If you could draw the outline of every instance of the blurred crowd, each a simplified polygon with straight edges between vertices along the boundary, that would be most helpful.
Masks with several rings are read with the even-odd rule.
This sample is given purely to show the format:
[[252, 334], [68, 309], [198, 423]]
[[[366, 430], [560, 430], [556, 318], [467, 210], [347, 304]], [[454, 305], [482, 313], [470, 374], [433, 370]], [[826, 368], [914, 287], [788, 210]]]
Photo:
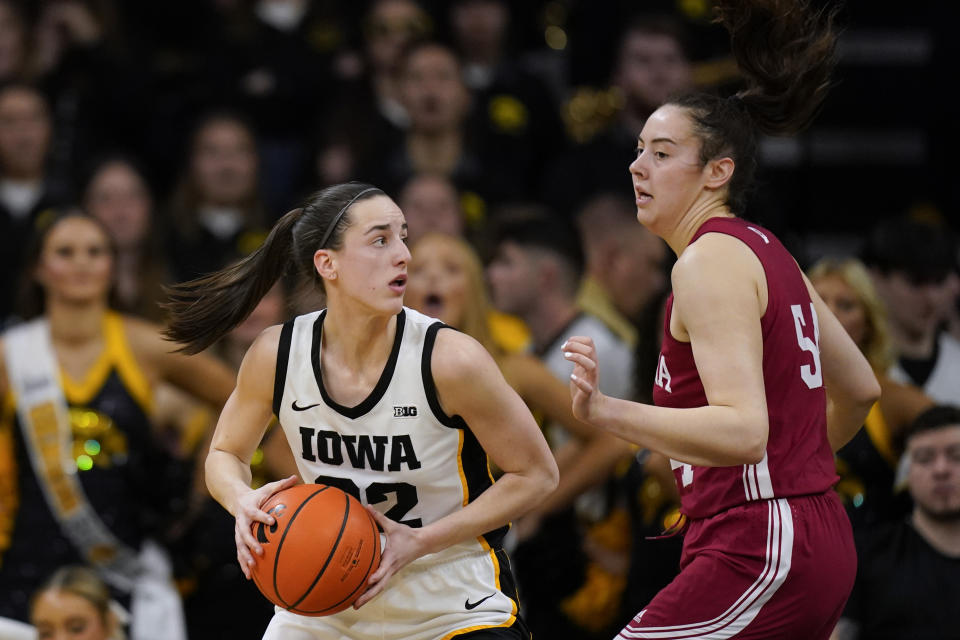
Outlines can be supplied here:
[[[155, 541], [184, 615], [182, 637], [259, 638], [273, 610], [236, 566], [231, 517], [206, 496], [197, 465], [244, 351], [263, 328], [322, 306], [322, 296], [290, 278], [281, 281], [243, 324], [199, 360], [207, 384], [183, 372], [193, 366], [154, 354], [164, 320], [164, 285], [209, 274], [256, 249], [279, 217], [321, 186], [354, 180], [375, 184], [396, 200], [407, 218], [412, 256], [406, 304], [474, 336], [494, 355], [506, 378], [540, 419], [561, 471], [560, 488], [514, 526], [509, 541], [529, 626], [540, 638], [610, 638], [676, 573], [680, 547], [678, 505], [669, 461], [599, 433], [572, 417], [560, 344], [570, 334], [592, 335], [602, 356], [601, 389], [611, 395], [650, 402], [673, 254], [637, 222], [627, 169], [645, 118], [670, 96], [692, 88], [727, 91], [738, 86], [722, 32], [711, 25], [709, 0], [626, 2], [467, 0], [181, 0], [150, 3], [110, 0], [0, 0], [0, 327], [47, 315], [56, 335], [58, 301], [75, 294], [51, 265], [70, 248], [103, 247], [111, 262], [102, 298], [107, 319], [65, 386], [78, 474], [115, 474], [85, 491], [151, 490], [116, 515], [139, 524], [120, 538], [132, 547]], [[960, 405], [960, 275], [955, 232], [957, 193], [941, 151], [956, 135], [934, 140], [940, 113], [867, 112], [852, 94], [886, 69], [919, 83], [940, 69], [938, 31], [906, 30], [901, 41], [871, 41], [858, 26], [883, 26], [885, 2], [840, 13], [850, 26], [841, 47], [836, 98], [824, 108], [824, 126], [790, 140], [764, 140], [759, 184], [746, 215], [778, 233], [874, 368], [884, 390], [863, 431], [837, 455], [838, 489], [854, 522], [865, 576], [839, 634], [882, 628], [890, 609], [866, 604], [896, 601], [897, 563], [945, 573], [949, 588], [910, 597], [928, 607], [960, 592], [960, 417], [948, 407]], [[96, 582], [81, 570], [52, 571], [85, 560], [75, 551], [16, 545], [49, 532], [23, 530], [24, 514], [45, 498], [30, 477], [29, 450], [21, 443], [10, 385], [4, 377], [0, 435], [0, 618], [25, 621], [43, 607], [44, 585]], [[116, 354], [117, 378], [146, 421], [136, 438], [110, 403], [94, 406], [97, 369]], [[281, 430], [271, 429], [253, 460], [254, 482], [261, 483], [297, 472]], [[133, 597], [111, 582], [119, 607], [108, 608], [103, 585], [77, 590], [115, 638]], [[906, 522], [927, 542], [891, 560], [890, 529]], [[946, 455], [918, 445], [931, 431], [947, 433]], [[120, 316], [143, 324], [108, 330]]]

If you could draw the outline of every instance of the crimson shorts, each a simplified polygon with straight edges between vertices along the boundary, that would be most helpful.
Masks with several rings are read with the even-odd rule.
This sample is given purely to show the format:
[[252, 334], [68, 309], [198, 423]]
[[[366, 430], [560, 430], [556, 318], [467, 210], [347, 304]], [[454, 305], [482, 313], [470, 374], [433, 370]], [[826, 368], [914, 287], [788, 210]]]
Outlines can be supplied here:
[[650, 639], [827, 640], [852, 590], [856, 571], [856, 556], [850, 522], [833, 490], [821, 495], [766, 500], [747, 503], [707, 519], [691, 521], [685, 536], [680, 574], [649, 603], [618, 635], [623, 640]]

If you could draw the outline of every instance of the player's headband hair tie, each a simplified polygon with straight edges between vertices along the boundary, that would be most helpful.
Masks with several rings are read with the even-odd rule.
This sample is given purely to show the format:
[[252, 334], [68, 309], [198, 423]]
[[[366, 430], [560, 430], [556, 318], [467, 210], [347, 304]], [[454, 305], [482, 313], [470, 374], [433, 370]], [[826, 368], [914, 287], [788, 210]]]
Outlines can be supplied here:
[[362, 196], [368, 193], [381, 190], [375, 187], [371, 187], [361, 191], [348, 201], [339, 211], [335, 216], [322, 238], [317, 249], [324, 249], [332, 233], [349, 207]]

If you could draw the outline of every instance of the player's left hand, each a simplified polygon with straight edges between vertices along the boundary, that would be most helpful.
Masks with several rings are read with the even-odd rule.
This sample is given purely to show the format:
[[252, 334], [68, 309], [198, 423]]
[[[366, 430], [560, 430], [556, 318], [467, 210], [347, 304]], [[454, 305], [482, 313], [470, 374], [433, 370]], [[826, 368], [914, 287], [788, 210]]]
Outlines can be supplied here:
[[369, 577], [366, 591], [355, 601], [353, 606], [356, 610], [378, 595], [384, 588], [390, 577], [412, 561], [424, 554], [424, 547], [420, 539], [419, 530], [393, 521], [374, 509], [367, 506], [368, 510], [382, 529], [386, 537], [385, 545], [382, 553], [379, 568]]

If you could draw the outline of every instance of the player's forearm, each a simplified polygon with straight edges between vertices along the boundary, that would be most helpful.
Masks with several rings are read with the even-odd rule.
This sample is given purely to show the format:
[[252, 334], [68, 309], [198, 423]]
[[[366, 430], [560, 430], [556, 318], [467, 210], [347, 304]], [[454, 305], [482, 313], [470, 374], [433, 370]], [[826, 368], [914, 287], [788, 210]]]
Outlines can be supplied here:
[[857, 402], [845, 402], [841, 399], [837, 399], [828, 394], [829, 399], [827, 407], [827, 430], [828, 438], [832, 451], [836, 452], [852, 439], [863, 425], [873, 403]]
[[504, 473], [494, 484], [464, 508], [422, 528], [421, 533], [427, 553], [437, 552], [457, 543], [476, 538], [485, 533], [498, 528], [529, 511], [557, 486], [557, 473], [555, 464], [551, 458], [525, 471]]
[[207, 487], [213, 497], [232, 515], [236, 515], [237, 498], [242, 494], [250, 490], [252, 475], [250, 467], [233, 454], [216, 448], [211, 448], [205, 463], [205, 472]]
[[735, 407], [710, 405], [693, 408], [672, 408], [660, 407], [604, 396], [604, 401], [591, 421], [616, 436], [685, 463], [701, 466], [723, 466], [758, 463], [765, 453], [769, 427], [766, 411], [759, 408], [741, 409]]

